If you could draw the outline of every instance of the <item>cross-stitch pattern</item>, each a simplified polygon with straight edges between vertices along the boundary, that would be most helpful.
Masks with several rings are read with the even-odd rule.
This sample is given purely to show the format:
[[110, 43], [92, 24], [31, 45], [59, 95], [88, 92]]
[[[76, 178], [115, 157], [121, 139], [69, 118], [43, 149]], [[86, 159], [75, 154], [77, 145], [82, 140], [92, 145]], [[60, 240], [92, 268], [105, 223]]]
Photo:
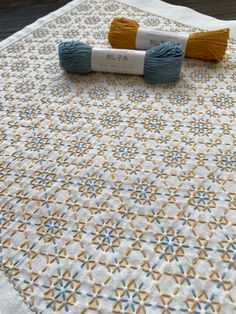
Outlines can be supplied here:
[[197, 60], [185, 59], [180, 82], [166, 85], [147, 85], [142, 77], [113, 74], [95, 73], [85, 76], [70, 75], [63, 72], [58, 65], [57, 46], [61, 41], [78, 40], [94, 46], [108, 46], [107, 33], [111, 20], [118, 15], [139, 20], [145, 27], [174, 31], [195, 31], [191, 27], [180, 24], [111, 0], [88, 0], [0, 51], [0, 75], [1, 79], [0, 160], [0, 261], [1, 269], [23, 299], [35, 313], [158, 313], [231, 314], [235, 312], [236, 291], [235, 182], [235, 141], [236, 43], [231, 41], [224, 61], [219, 65]]

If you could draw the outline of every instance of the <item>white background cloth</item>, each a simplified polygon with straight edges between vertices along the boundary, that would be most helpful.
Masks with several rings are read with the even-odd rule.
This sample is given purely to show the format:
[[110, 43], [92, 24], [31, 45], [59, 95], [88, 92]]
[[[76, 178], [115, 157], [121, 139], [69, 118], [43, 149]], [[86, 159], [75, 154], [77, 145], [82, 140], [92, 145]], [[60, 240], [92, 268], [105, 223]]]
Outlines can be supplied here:
[[[169, 4], [159, 0], [150, 0], [146, 1], [140, 0], [116, 0], [122, 3], [141, 9], [145, 11], [154, 13], [166, 18], [169, 18], [178, 22], [192, 26], [210, 30], [213, 29], [230, 27], [230, 37], [236, 40], [236, 20], [232, 21], [225, 21], [214, 18], [197, 12], [189, 8], [181, 6], [177, 6]], [[31, 25], [27, 26], [22, 30], [14, 34], [1, 42], [0, 43], [0, 49], [3, 48], [30, 33], [44, 24], [48, 22], [70, 10], [84, 0], [74, 0], [69, 3], [61, 8], [55, 11], [44, 17], [39, 19]]]
[[[158, 0], [150, 0], [146, 1], [140, 0], [118, 0], [121, 2], [158, 15], [164, 17], [186, 24], [196, 27], [199, 27], [205, 29], [212, 29], [230, 27], [231, 31], [230, 35], [232, 39], [236, 39], [236, 21], [223, 21], [198, 13], [191, 9], [184, 7], [171, 5]], [[10, 313], [18, 314], [22, 313], [27, 314], [31, 312], [22, 301], [22, 300], [11, 284], [6, 279], [3, 274], [0, 274], [0, 314], [12, 314]], [[39, 27], [69, 10], [78, 4], [82, 0], [74, 0], [67, 5], [43, 18], [40, 19], [31, 25], [0, 43], [0, 49], [18, 40]]]
[[181, 23], [209, 30], [220, 28], [230, 28], [230, 36], [232, 39], [236, 39], [236, 20], [230, 21], [225, 21], [214, 18], [197, 12], [189, 8], [182, 6], [178, 6], [169, 4], [159, 0], [150, 0], [146, 1], [140, 0], [117, 0], [120, 2], [136, 7], [145, 11], [153, 13], [163, 17], [171, 19]]
[[18, 293], [8, 281], [2, 272], [0, 272], [0, 314], [29, 314], [33, 312], [25, 305]]

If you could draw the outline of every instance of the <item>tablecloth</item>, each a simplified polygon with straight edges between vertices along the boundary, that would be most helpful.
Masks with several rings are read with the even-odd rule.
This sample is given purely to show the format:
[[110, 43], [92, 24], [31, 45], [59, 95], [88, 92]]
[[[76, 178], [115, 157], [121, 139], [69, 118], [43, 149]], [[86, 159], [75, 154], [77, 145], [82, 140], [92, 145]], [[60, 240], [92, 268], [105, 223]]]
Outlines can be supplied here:
[[163, 85], [149, 85], [139, 76], [98, 73], [83, 76], [69, 75], [61, 70], [58, 63], [57, 46], [61, 41], [77, 39], [91, 45], [108, 46], [107, 33], [112, 17], [123, 16], [139, 20], [143, 26], [155, 29], [192, 32], [200, 28], [179, 22], [177, 12], [173, 19], [158, 14], [159, 0], [155, 9], [136, 7], [142, 4], [116, 2], [112, 0], [74, 1], [72, 3], [0, 43], [0, 151], [0, 250], [1, 282], [7, 281], [3, 287], [5, 296], [1, 308], [2, 313], [18, 312], [55, 313], [217, 313], [231, 314], [235, 312], [235, 148], [235, 94], [236, 90], [234, 22], [230, 22], [232, 33], [225, 59], [219, 64], [190, 59], [185, 59], [180, 82]]

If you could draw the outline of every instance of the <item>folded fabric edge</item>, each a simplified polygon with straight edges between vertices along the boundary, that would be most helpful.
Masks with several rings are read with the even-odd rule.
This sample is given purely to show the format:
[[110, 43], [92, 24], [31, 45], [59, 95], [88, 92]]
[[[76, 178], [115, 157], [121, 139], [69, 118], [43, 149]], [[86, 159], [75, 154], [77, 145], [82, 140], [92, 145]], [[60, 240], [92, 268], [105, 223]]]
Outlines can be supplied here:
[[23, 300], [13, 286], [7, 279], [3, 272], [0, 272], [0, 302], [1, 306], [0, 310], [0, 314], [22, 314], [20, 313], [28, 314], [33, 313], [23, 301]]
[[36, 30], [45, 24], [66, 13], [71, 10], [75, 7], [80, 3], [84, 1], [85, 0], [75, 0], [70, 2], [62, 7], [54, 11], [43, 17], [38, 19], [34, 22], [33, 23], [26, 26], [24, 28], [17, 32], [0, 42], [0, 50], [5, 48], [10, 45], [18, 41], [29, 34]]
[[187, 7], [174, 5], [164, 2], [160, 0], [151, 0], [147, 1], [139, 0], [115, 0], [121, 3], [129, 5], [147, 12], [153, 13], [159, 16], [171, 19], [172, 20], [186, 25], [203, 29], [208, 30], [212, 30], [222, 28], [230, 28], [230, 38], [236, 41], [236, 20], [227, 21], [218, 19], [198, 12], [192, 9]]
[[[135, 7], [144, 11], [154, 13], [160, 16], [185, 24], [189, 26], [197, 27], [209, 30], [219, 28], [230, 27], [230, 38], [236, 40], [236, 21], [225, 21], [214, 18], [197, 12], [189, 8], [182, 6], [178, 6], [169, 4], [159, 0], [150, 0], [147, 2], [143, 2], [143, 0], [115, 0], [115, 1], [129, 5]], [[21, 30], [17, 32], [0, 42], [0, 50], [15, 42], [16, 42], [34, 31], [40, 27], [58, 17], [71, 10], [80, 3], [85, 0], [75, 0], [70, 2], [64, 6], [56, 10], [28, 25]]]

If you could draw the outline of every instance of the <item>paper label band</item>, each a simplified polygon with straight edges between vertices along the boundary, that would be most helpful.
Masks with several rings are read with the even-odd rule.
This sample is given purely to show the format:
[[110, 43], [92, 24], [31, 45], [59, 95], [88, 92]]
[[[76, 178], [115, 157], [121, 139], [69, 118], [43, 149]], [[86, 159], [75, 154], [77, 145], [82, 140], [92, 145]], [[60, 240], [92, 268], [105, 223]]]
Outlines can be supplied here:
[[168, 41], [166, 40], [174, 41], [180, 43], [185, 54], [185, 52], [186, 48], [189, 35], [189, 34], [185, 33], [160, 31], [157, 31], [139, 28], [137, 32], [136, 39], [136, 49], [142, 50], [146, 50], [154, 46], [155, 46], [159, 45], [161, 41]]
[[119, 73], [128, 74], [143, 75], [144, 71], [144, 67], [145, 51], [140, 51], [121, 49], [93, 48], [91, 56], [91, 65], [92, 71], [102, 72], [106, 72]]

